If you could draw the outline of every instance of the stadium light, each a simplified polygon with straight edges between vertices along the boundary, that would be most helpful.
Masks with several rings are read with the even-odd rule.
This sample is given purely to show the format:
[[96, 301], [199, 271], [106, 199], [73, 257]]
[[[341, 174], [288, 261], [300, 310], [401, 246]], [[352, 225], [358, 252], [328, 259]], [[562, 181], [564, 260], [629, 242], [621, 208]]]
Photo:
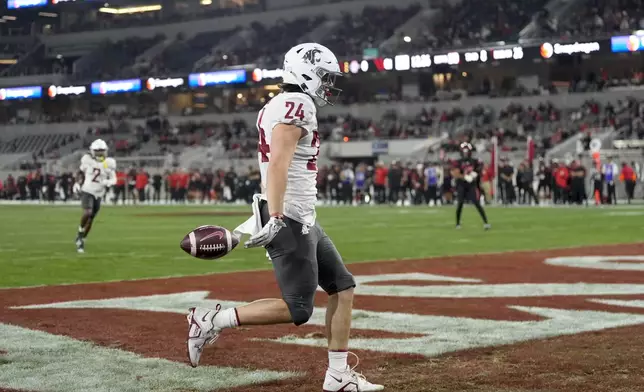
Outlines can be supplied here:
[[158, 11], [162, 9], [162, 5], [150, 5], [146, 6], [129, 7], [121, 8], [115, 8], [105, 7], [99, 8], [99, 12], [114, 14], [127, 14], [140, 13], [147, 12]]
[[405, 40], [403, 41], [407, 43], [411, 42], [411, 37], [409, 36], [404, 36], [403, 40]]

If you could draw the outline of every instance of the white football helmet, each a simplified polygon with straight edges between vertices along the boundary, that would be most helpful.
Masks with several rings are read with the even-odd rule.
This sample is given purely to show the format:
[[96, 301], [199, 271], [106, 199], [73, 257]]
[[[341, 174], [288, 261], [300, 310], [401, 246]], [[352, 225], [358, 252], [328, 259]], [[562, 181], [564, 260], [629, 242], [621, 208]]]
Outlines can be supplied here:
[[107, 155], [108, 146], [107, 146], [106, 142], [101, 139], [96, 139], [96, 140], [92, 142], [89, 149], [92, 157], [99, 159], [104, 159]]
[[283, 83], [299, 86], [304, 92], [312, 97], [317, 106], [333, 105], [337, 99], [341, 90], [334, 87], [336, 77], [342, 75], [337, 58], [329, 49], [322, 45], [315, 43], [304, 43], [291, 48], [285, 55], [284, 62]]

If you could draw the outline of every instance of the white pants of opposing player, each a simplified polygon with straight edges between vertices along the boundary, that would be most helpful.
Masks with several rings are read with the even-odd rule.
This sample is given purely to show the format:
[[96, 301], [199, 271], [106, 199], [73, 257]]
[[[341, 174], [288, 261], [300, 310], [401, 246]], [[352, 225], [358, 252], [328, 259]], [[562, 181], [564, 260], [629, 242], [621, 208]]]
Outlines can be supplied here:
[[226, 201], [232, 200], [232, 191], [230, 187], [228, 186], [224, 186], [223, 191], [223, 196]]

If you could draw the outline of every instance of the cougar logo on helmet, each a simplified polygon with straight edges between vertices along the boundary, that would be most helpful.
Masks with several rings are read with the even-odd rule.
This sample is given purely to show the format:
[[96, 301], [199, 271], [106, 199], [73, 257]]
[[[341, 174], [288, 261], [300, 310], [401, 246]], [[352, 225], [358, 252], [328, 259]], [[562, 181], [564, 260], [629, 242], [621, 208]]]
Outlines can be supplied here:
[[308, 51], [304, 54], [303, 59], [314, 65], [318, 63], [322, 60], [322, 51], [319, 49], [315, 48]]
[[336, 102], [341, 90], [335, 87], [335, 79], [342, 75], [337, 58], [329, 49], [322, 45], [315, 43], [301, 43], [292, 48], [285, 54], [282, 78], [284, 84], [294, 85], [313, 98], [315, 104], [319, 107]]

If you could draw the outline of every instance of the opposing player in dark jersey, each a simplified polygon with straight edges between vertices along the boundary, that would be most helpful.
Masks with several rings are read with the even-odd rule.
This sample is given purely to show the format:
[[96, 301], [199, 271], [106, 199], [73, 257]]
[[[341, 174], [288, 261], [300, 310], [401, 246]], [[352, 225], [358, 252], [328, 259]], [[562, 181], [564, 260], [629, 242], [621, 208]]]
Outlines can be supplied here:
[[484, 210], [479, 201], [479, 173], [483, 165], [478, 160], [472, 157], [473, 146], [469, 143], [462, 143], [460, 146], [461, 158], [455, 162], [450, 172], [456, 183], [457, 197], [456, 228], [460, 229], [462, 211], [465, 200], [469, 200], [477, 209], [484, 223], [484, 229], [487, 230], [491, 228], [489, 224]]

